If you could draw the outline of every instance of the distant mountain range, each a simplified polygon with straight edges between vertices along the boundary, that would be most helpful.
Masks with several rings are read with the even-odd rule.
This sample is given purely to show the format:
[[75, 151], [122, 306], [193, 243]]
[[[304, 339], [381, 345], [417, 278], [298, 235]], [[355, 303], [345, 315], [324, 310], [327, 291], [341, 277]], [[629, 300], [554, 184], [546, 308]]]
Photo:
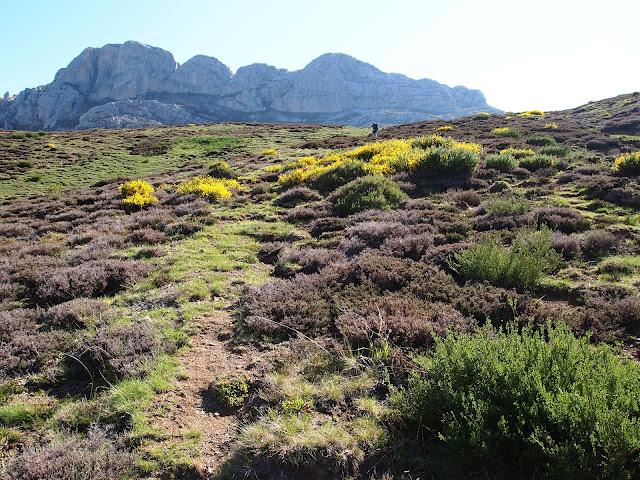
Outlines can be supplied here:
[[331, 124], [368, 125], [374, 121], [381, 124], [397, 124], [437, 118], [449, 119], [486, 111], [498, 111], [488, 105], [482, 92], [458, 86], [452, 88], [429, 79], [414, 80], [402, 75], [383, 72], [371, 65], [344, 54], [324, 54], [300, 70], [291, 72], [264, 64], [255, 64], [239, 68], [235, 74], [216, 58], [198, 54], [180, 66], [169, 51], [128, 40], [125, 44], [108, 44], [101, 48], [87, 48], [66, 67], [58, 71], [52, 83], [35, 88], [26, 89], [14, 97], [5, 96], [0, 102], [0, 128], [9, 129], [44, 130], [100, 128], [126, 128], [170, 124], [202, 123], [225, 121], [258, 122], [291, 122]]

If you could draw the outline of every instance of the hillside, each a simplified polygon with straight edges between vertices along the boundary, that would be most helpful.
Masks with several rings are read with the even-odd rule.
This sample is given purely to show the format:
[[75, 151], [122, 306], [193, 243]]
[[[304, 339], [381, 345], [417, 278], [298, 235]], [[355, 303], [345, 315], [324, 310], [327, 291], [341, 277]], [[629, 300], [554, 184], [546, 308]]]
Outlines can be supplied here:
[[640, 94], [634, 92], [562, 112], [483, 113], [451, 121], [427, 121], [381, 129], [379, 141], [370, 140], [367, 129], [322, 125], [231, 123], [127, 129], [48, 132], [0, 131], [0, 479], [236, 478], [285, 479], [488, 479], [575, 478], [640, 478], [640, 153]]
[[452, 88], [429, 79], [413, 80], [403, 75], [385, 73], [371, 65], [344, 54], [326, 54], [318, 57], [301, 70], [291, 72], [264, 64], [255, 64], [239, 68], [235, 74], [216, 58], [198, 55], [179, 66], [170, 52], [135, 42], [110, 44], [100, 48], [87, 48], [66, 67], [58, 71], [53, 82], [44, 86], [26, 89], [17, 96], [0, 100], [0, 127], [5, 129], [46, 130], [105, 128], [120, 128], [228, 121], [243, 122], [288, 122], [368, 126], [374, 121], [383, 124], [395, 124], [434, 118], [453, 118], [493, 109], [487, 105], [483, 93], [460, 86]]

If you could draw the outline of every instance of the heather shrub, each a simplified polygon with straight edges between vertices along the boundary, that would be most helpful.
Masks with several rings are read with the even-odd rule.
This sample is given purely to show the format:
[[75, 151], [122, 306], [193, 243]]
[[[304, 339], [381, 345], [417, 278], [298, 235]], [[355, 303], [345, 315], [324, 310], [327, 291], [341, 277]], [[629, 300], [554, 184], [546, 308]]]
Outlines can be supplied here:
[[342, 215], [349, 215], [369, 209], [387, 209], [396, 208], [409, 197], [392, 181], [384, 177], [376, 176], [365, 176], [357, 179], [339, 188], [331, 197], [336, 212]]
[[621, 155], [614, 160], [613, 170], [616, 172], [626, 176], [636, 176], [640, 175], [640, 151], [638, 152], [629, 153]]
[[569, 208], [555, 207], [542, 207], [532, 211], [531, 215], [538, 226], [545, 225], [552, 229], [567, 233], [580, 232], [589, 229], [589, 220], [585, 218], [581, 212]]
[[527, 289], [534, 286], [542, 276], [555, 270], [559, 264], [559, 256], [553, 249], [551, 245], [551, 232], [545, 228], [541, 230], [524, 230], [519, 232], [511, 245], [507, 247], [503, 246], [498, 239], [494, 237], [483, 240], [467, 249], [455, 254], [452, 261], [452, 267], [467, 280], [485, 281], [493, 285], [509, 288]]
[[549, 146], [556, 145], [556, 140], [552, 137], [548, 135], [534, 135], [526, 140], [526, 143], [536, 146], [545, 147]]
[[57, 304], [80, 297], [95, 297], [115, 293], [140, 278], [143, 271], [142, 266], [133, 261], [123, 260], [97, 260], [84, 263], [74, 267], [65, 267], [56, 269], [52, 271], [37, 271], [34, 281], [32, 299], [38, 304]]
[[281, 207], [290, 208], [302, 204], [322, 200], [322, 196], [318, 192], [307, 187], [294, 187], [282, 193], [274, 200], [274, 204]]
[[582, 245], [581, 238], [576, 235], [568, 235], [554, 231], [551, 238], [551, 243], [554, 250], [567, 260], [579, 259], [582, 254]]
[[74, 355], [82, 363], [81, 367], [76, 361], [71, 360], [70, 366], [76, 369], [79, 375], [83, 375], [90, 371], [92, 382], [100, 383], [104, 381], [112, 382], [128, 377], [141, 374], [149, 361], [162, 351], [165, 346], [154, 331], [145, 323], [140, 322], [124, 325], [118, 325], [111, 327], [105, 326], [98, 328], [95, 336], [84, 339], [76, 346]]
[[371, 248], [377, 248], [387, 239], [393, 237], [402, 237], [410, 233], [409, 228], [399, 222], [387, 221], [365, 221], [356, 224], [350, 227], [345, 230], [345, 239], [348, 240], [355, 238], [362, 240], [363, 244]]
[[44, 325], [48, 328], [55, 329], [73, 330], [86, 328], [90, 324], [106, 310], [106, 304], [100, 300], [82, 298], [78, 298], [57, 305], [50, 308], [43, 312], [39, 320]]
[[581, 241], [581, 246], [584, 256], [588, 259], [593, 259], [612, 253], [616, 251], [619, 243], [617, 237], [608, 231], [602, 230], [592, 230], [583, 234]]
[[518, 162], [514, 156], [507, 154], [491, 154], [486, 157], [485, 162], [485, 166], [488, 168], [497, 170], [501, 172], [507, 173], [511, 171], [518, 166]]
[[508, 155], [512, 156], [517, 159], [521, 159], [527, 157], [535, 155], [535, 151], [531, 149], [526, 149], [511, 147], [500, 150], [500, 155]]
[[619, 357], [606, 345], [592, 346], [586, 338], [576, 339], [566, 327], [549, 328], [546, 332], [536, 332], [526, 327], [494, 332], [488, 325], [479, 332], [452, 334], [437, 340], [432, 354], [414, 359], [419, 367], [411, 376], [407, 389], [394, 400], [409, 429], [417, 428], [419, 435], [432, 445], [441, 462], [440, 468], [448, 474], [482, 470], [488, 478], [528, 478], [531, 472], [539, 472], [540, 478], [636, 478], [640, 473], [639, 453], [640, 441], [640, 370], [636, 363]]
[[102, 432], [92, 429], [86, 439], [75, 437], [45, 446], [32, 447], [27, 449], [9, 462], [1, 478], [15, 480], [41, 480], [45, 479], [58, 480], [121, 480], [125, 478], [133, 478], [137, 475], [134, 457], [126, 451], [118, 449], [110, 439]]
[[450, 305], [425, 302], [402, 293], [391, 293], [376, 298], [371, 302], [367, 302], [344, 311], [336, 318], [336, 326], [340, 334], [353, 343], [359, 345], [369, 345], [379, 339], [392, 341], [395, 345], [408, 346], [423, 346], [432, 344], [434, 335], [442, 336], [449, 331], [468, 331], [474, 323], [465, 318]]
[[425, 253], [433, 246], [434, 242], [433, 234], [429, 232], [405, 235], [398, 237], [393, 237], [385, 239], [380, 247], [381, 252], [387, 255], [404, 258], [409, 258], [416, 261], [422, 258]]
[[285, 248], [279, 253], [277, 262], [274, 271], [274, 276], [287, 278], [299, 273], [313, 273], [317, 272], [324, 267], [330, 264], [345, 261], [346, 257], [343, 253], [335, 249], [319, 248], [311, 248], [297, 249]]
[[339, 162], [330, 168], [315, 176], [311, 183], [312, 187], [321, 192], [326, 193], [332, 192], [337, 188], [350, 182], [360, 177], [368, 176], [368, 171], [365, 166], [364, 162], [356, 160], [346, 160], [348, 161]]
[[227, 161], [223, 160], [214, 160], [207, 167], [209, 176], [214, 178], [227, 179], [232, 179], [237, 178], [237, 174]]
[[545, 168], [550, 168], [555, 166], [557, 162], [555, 158], [548, 155], [544, 155], [539, 154], [525, 157], [520, 160], [520, 167], [524, 168], [530, 171], [534, 171]]
[[468, 207], [474, 206], [478, 206], [482, 200], [482, 196], [477, 192], [473, 190], [459, 190], [450, 190], [446, 192], [445, 197], [449, 200], [457, 204]]
[[149, 228], [143, 228], [134, 230], [130, 233], [128, 237], [128, 241], [137, 244], [141, 244], [145, 243], [152, 244], [165, 242], [167, 239], [166, 235], [162, 232]]

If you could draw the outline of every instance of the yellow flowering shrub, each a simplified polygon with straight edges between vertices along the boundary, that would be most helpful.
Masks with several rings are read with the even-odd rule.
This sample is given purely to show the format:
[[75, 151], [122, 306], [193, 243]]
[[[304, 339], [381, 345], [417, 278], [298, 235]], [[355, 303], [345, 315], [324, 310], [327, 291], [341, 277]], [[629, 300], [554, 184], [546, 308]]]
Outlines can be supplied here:
[[[290, 186], [310, 182], [314, 182], [320, 177], [331, 177], [342, 178], [347, 170], [342, 170], [348, 162], [361, 162], [361, 169], [365, 173], [371, 175], [387, 175], [402, 171], [412, 171], [422, 165], [425, 157], [425, 152], [434, 149], [448, 149], [475, 159], [482, 151], [481, 145], [473, 143], [457, 142], [450, 138], [433, 134], [407, 140], [401, 139], [386, 140], [369, 143], [344, 152], [337, 152], [318, 159], [311, 157], [304, 157], [283, 167], [283, 171], [278, 180], [281, 185]], [[470, 161], [466, 163], [470, 165], [474, 161]], [[332, 181], [331, 186], [336, 182]]]
[[262, 151], [261, 154], [267, 156], [276, 156], [278, 153], [279, 152], [275, 149], [273, 148], [269, 148]]
[[207, 198], [219, 200], [229, 200], [232, 196], [232, 190], [236, 190], [240, 189], [240, 185], [237, 180], [229, 179], [219, 179], [207, 176], [195, 177], [189, 180], [182, 182], [177, 189], [180, 194], [195, 194]]
[[148, 182], [141, 179], [127, 181], [119, 186], [119, 192], [123, 198], [122, 202], [124, 206], [141, 208], [158, 202], [158, 198], [153, 195], [155, 191], [154, 187]]
[[443, 125], [437, 128], [436, 131], [443, 132], [455, 130], [453, 125], [446, 124], [448, 125]]
[[558, 124], [554, 122], [549, 122], [551, 123], [546, 123], [544, 126], [545, 129], [555, 129], [559, 128], [559, 126]]
[[504, 149], [500, 151], [500, 154], [505, 155], [510, 155], [517, 159], [523, 158], [529, 156], [535, 155], [535, 151], [532, 149], [526, 149], [520, 148], [510, 147]]
[[623, 154], [616, 158], [614, 162], [613, 169], [617, 172], [623, 175], [634, 176], [640, 175], [640, 150], [635, 152]]
[[518, 114], [519, 117], [523, 117], [527, 118], [534, 117], [544, 117], [545, 113], [544, 111], [535, 109], [533, 110], [525, 111]]

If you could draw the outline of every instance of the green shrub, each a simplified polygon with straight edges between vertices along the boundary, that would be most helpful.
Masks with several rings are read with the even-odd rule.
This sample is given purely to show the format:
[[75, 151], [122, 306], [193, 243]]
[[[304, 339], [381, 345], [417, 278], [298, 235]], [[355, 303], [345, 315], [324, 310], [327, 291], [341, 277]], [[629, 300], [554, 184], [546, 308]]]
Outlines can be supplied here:
[[518, 233], [511, 246], [503, 246], [496, 237], [486, 239], [454, 255], [452, 267], [467, 280], [485, 281], [496, 286], [507, 288], [527, 289], [535, 285], [544, 274], [552, 272], [558, 267], [561, 258], [552, 248], [550, 230], [544, 228], [540, 230], [524, 230]]
[[455, 177], [469, 177], [473, 172], [479, 161], [479, 156], [477, 152], [467, 148], [461, 147], [434, 147], [424, 152], [417, 161], [416, 173], [426, 173], [432, 175], [439, 175]]
[[487, 112], [479, 112], [473, 117], [476, 119], [486, 120], [487, 119], [491, 117], [491, 114]]
[[487, 156], [485, 160], [485, 164], [487, 168], [495, 169], [505, 173], [511, 171], [518, 166], [518, 161], [514, 156], [506, 154], [492, 154]]
[[497, 196], [489, 198], [482, 203], [482, 209], [487, 213], [491, 215], [515, 215], [524, 213], [529, 210], [530, 206], [528, 202], [525, 200], [516, 196], [508, 195], [504, 196]]
[[640, 151], [636, 152], [624, 154], [616, 158], [613, 169], [617, 172], [623, 175], [630, 176], [636, 176], [640, 175]]
[[364, 162], [355, 160], [348, 160], [346, 161], [337, 163], [335, 166], [319, 174], [312, 182], [312, 187], [323, 193], [332, 192], [337, 188], [350, 182], [358, 178], [368, 175]]
[[543, 155], [549, 155], [559, 157], [564, 157], [568, 155], [570, 151], [570, 147], [563, 145], [550, 145], [548, 146], [544, 146], [539, 149], [538, 152]]
[[379, 176], [367, 176], [356, 179], [336, 190], [332, 197], [335, 210], [342, 215], [347, 215], [370, 209], [387, 209], [396, 208], [409, 197], [391, 180], [387, 178]]
[[228, 408], [238, 408], [243, 404], [249, 393], [249, 386], [245, 377], [237, 376], [231, 376], [220, 379], [213, 387], [215, 399]]
[[488, 325], [475, 334], [453, 334], [437, 339], [431, 356], [415, 358], [418, 367], [410, 378], [407, 390], [395, 398], [395, 405], [408, 424], [417, 426], [424, 441], [436, 446], [435, 451], [448, 475], [455, 471], [483, 471], [483, 478], [624, 479], [640, 478], [640, 368], [634, 361], [620, 358], [606, 345], [592, 346], [587, 338], [576, 339], [566, 327], [549, 328], [547, 332], [536, 332], [524, 327], [519, 335], [515, 327], [496, 332]]
[[526, 140], [528, 144], [536, 146], [547, 146], [556, 145], [556, 140], [552, 137], [548, 135], [535, 135]]
[[520, 162], [520, 166], [526, 169], [531, 171], [535, 171], [539, 169], [544, 168], [554, 167], [557, 162], [555, 158], [548, 155], [544, 155], [539, 154], [523, 158]]
[[208, 175], [214, 178], [227, 179], [232, 179], [237, 178], [237, 174], [227, 161], [223, 160], [215, 160], [208, 165]]
[[498, 127], [491, 130], [491, 134], [498, 136], [514, 138], [519, 138], [523, 135], [519, 130], [508, 127]]

